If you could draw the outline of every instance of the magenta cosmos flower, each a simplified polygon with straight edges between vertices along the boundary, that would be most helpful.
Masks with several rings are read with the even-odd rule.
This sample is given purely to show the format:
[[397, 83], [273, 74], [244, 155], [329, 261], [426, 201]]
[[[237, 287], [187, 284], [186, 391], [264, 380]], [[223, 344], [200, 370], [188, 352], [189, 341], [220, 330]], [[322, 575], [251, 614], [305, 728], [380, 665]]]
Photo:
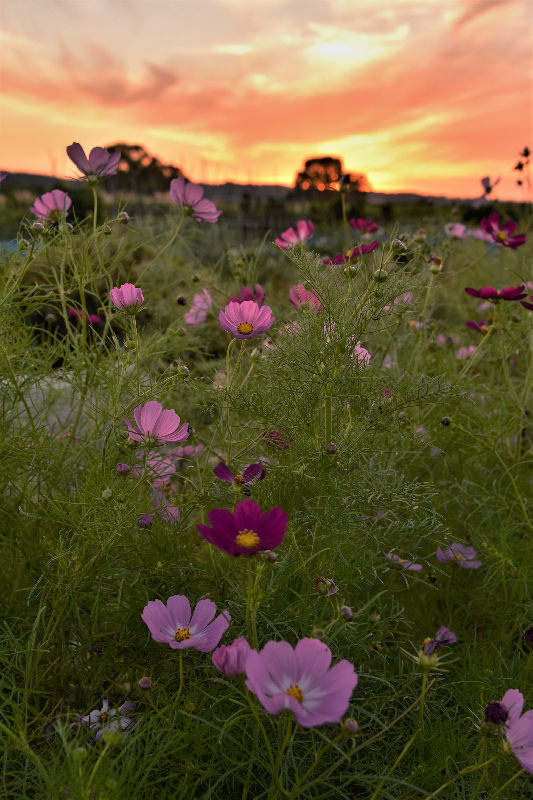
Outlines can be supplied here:
[[293, 442], [294, 440], [289, 437], [279, 428], [273, 428], [264, 432], [262, 436], [266, 443], [268, 445], [281, 448], [288, 450]]
[[529, 710], [521, 716], [524, 700], [522, 693], [516, 689], [511, 689], [506, 692], [500, 704], [500, 715], [492, 714], [496, 717], [504, 717], [507, 745], [506, 750], [512, 752], [518, 760], [522, 768], [533, 774], [533, 710]]
[[279, 507], [275, 507], [264, 513], [259, 505], [248, 498], [238, 503], [233, 513], [226, 509], [214, 509], [207, 515], [212, 527], [202, 524], [196, 525], [198, 531], [205, 539], [224, 552], [234, 556], [245, 555], [253, 555], [259, 551], [271, 550], [277, 547], [284, 538], [288, 521], [288, 515]]
[[156, 401], [149, 401], [145, 404], [137, 406], [134, 411], [134, 417], [138, 427], [136, 432], [128, 418], [124, 420], [129, 430], [130, 438], [138, 442], [143, 442], [148, 446], [177, 442], [181, 442], [187, 439], [189, 435], [189, 423], [183, 423], [180, 427], [180, 418], [174, 410], [164, 410], [161, 404]]
[[524, 292], [525, 284], [518, 287], [508, 287], [501, 290], [497, 290], [492, 287], [484, 287], [479, 290], [466, 286], [465, 291], [468, 295], [482, 299], [493, 303], [497, 303], [501, 301], [519, 301], [527, 296], [527, 292]]
[[332, 655], [328, 646], [316, 639], [303, 638], [294, 648], [288, 643], [269, 641], [260, 652], [252, 650], [246, 662], [247, 688], [256, 695], [267, 712], [271, 714], [278, 714], [287, 709], [291, 710], [302, 727], [312, 727], [328, 723], [338, 723], [348, 708], [350, 699], [358, 680], [352, 664], [344, 659], [330, 668]]
[[260, 308], [258, 304], [250, 300], [239, 302], [229, 302], [224, 311], [219, 311], [219, 321], [222, 328], [238, 339], [250, 339], [257, 335], [268, 331], [274, 323], [275, 319], [272, 315], [270, 307], [266, 306]]
[[427, 655], [431, 655], [439, 648], [446, 645], [454, 644], [457, 642], [457, 638], [455, 634], [445, 626], [440, 626], [434, 637], [425, 639], [420, 648]]
[[236, 677], [245, 675], [245, 668], [248, 657], [252, 651], [248, 642], [245, 638], [241, 637], [235, 639], [231, 645], [221, 645], [212, 653], [212, 660], [215, 667], [227, 677]]
[[94, 184], [108, 176], [117, 175], [117, 168], [122, 156], [119, 150], [111, 155], [106, 148], [96, 147], [91, 150], [88, 159], [83, 148], [79, 143], [74, 143], [66, 148], [67, 154], [71, 160], [77, 167], [90, 184]]
[[385, 557], [389, 559], [392, 563], [396, 564], [409, 571], [419, 571], [423, 569], [423, 566], [415, 563], [409, 560], [403, 559], [397, 555], [392, 553], [386, 553]]
[[245, 286], [240, 289], [238, 297], [237, 295], [229, 297], [228, 302], [242, 303], [246, 301], [253, 301], [260, 307], [264, 306], [265, 298], [265, 293], [261, 285], [257, 284], [255, 286], [255, 292], [251, 287]]
[[266, 474], [261, 461], [251, 464], [245, 468], [241, 474], [234, 475], [228, 466], [224, 462], [220, 462], [213, 470], [215, 474], [220, 480], [240, 486], [253, 483], [264, 478]]
[[509, 220], [500, 228], [499, 217], [499, 213], [493, 213], [487, 218], [483, 218], [480, 224], [482, 229], [491, 237], [493, 242], [506, 248], [515, 249], [526, 242], [526, 236], [522, 234], [520, 235], [512, 236], [517, 227], [516, 223]]
[[170, 186], [170, 197], [173, 202], [182, 208], [184, 214], [193, 216], [196, 221], [205, 221], [211, 223], [216, 223], [222, 211], [218, 210], [213, 202], [203, 197], [204, 191], [202, 187], [193, 183], [187, 183], [182, 176], [171, 181]]
[[166, 497], [164, 486], [160, 480], [157, 486], [154, 483], [154, 489], [152, 493], [152, 503], [161, 519], [166, 524], [173, 525], [177, 524], [180, 519], [180, 515], [179, 508], [170, 504]]
[[222, 636], [228, 627], [231, 617], [228, 611], [223, 611], [215, 620], [216, 604], [208, 599], [200, 600], [197, 604], [191, 620], [191, 607], [187, 596], [176, 595], [168, 598], [166, 606], [160, 599], [149, 601], [142, 612], [141, 617], [148, 627], [155, 642], [168, 643], [172, 649], [182, 649], [193, 648], [201, 652], [210, 652], [217, 646]]
[[379, 240], [375, 240], [367, 244], [362, 244], [353, 248], [345, 255], [341, 253], [331, 259], [325, 258], [322, 263], [326, 265], [337, 265], [347, 263], [356, 258], [369, 253], [375, 250], [379, 244]]
[[55, 189], [50, 192], [45, 193], [34, 201], [34, 205], [29, 210], [41, 220], [46, 220], [51, 219], [58, 220], [62, 218], [66, 215], [72, 204], [71, 198], [64, 191]]
[[140, 310], [141, 306], [144, 301], [142, 290], [130, 283], [126, 283], [119, 288], [113, 288], [110, 292], [110, 297], [115, 307], [121, 311], [128, 313], [136, 313]]
[[280, 248], [287, 249], [301, 243], [305, 242], [312, 234], [314, 230], [314, 224], [310, 221], [301, 220], [296, 223], [296, 231], [292, 227], [283, 232], [279, 237], [275, 239], [275, 242]]
[[318, 314], [322, 311], [321, 301], [317, 294], [312, 290], [307, 290], [303, 284], [298, 284], [291, 287], [289, 291], [289, 299], [292, 305], [298, 309], [302, 306], [308, 304], [310, 308]]
[[350, 219], [349, 224], [354, 230], [358, 230], [362, 233], [374, 233], [379, 230], [379, 226], [374, 220], [368, 219], [359, 218], [357, 219]]
[[[472, 330], [482, 334], [486, 334], [488, 332], [490, 325], [489, 321], [485, 319], [481, 319], [477, 324], [475, 321], [470, 320], [466, 321], [466, 326]], [[524, 303], [521, 304], [524, 305]]]
[[[72, 317], [83, 318], [83, 313], [82, 309], [75, 310], [77, 309], [68, 308], [68, 315]], [[97, 324], [101, 323], [101, 319], [98, 315], [94, 314], [86, 314], [86, 319], [93, 324]]]
[[195, 327], [205, 322], [209, 311], [212, 305], [212, 299], [208, 289], [204, 289], [199, 293], [195, 295], [194, 294], [193, 303], [187, 312], [184, 317], [185, 322], [192, 327]]
[[131, 701], [127, 701], [118, 708], [118, 719], [116, 709], [109, 709], [109, 703], [107, 699], [104, 699], [100, 710], [91, 711], [89, 715], [80, 718], [80, 722], [85, 726], [90, 728], [91, 732], [95, 733], [97, 739], [101, 740], [106, 732], [116, 731], [120, 727], [121, 732], [132, 726], [133, 720], [126, 715], [134, 711], [136, 705]]
[[437, 559], [442, 563], [456, 563], [461, 567], [467, 569], [478, 569], [482, 566], [482, 562], [476, 560], [477, 552], [473, 547], [454, 542], [443, 551], [440, 547], [437, 548], [436, 555]]

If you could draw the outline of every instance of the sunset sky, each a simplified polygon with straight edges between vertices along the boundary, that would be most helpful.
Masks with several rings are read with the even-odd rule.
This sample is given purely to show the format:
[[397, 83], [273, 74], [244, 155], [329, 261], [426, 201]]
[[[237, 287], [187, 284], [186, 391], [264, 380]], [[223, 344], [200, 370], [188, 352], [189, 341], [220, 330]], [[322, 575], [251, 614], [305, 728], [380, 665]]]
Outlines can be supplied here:
[[0, 0], [1, 89], [0, 102], [0, 169], [72, 176], [76, 172], [64, 154], [65, 146], [77, 140], [86, 148], [118, 142], [140, 143], [165, 162], [180, 165], [190, 179], [215, 183], [224, 181], [291, 184], [304, 159], [319, 155], [340, 155], [347, 170], [365, 173], [375, 191], [405, 191], [471, 197], [481, 194], [480, 177], [502, 177], [497, 196], [520, 199], [513, 167], [520, 149], [532, 143], [532, 99], [531, 58], [533, 21], [531, 0]]

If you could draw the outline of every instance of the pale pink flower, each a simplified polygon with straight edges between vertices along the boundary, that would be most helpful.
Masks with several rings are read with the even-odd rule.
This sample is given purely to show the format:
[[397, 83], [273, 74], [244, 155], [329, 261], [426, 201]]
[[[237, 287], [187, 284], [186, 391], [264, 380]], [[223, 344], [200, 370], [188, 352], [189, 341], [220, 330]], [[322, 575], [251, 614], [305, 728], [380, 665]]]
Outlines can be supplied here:
[[423, 565], [414, 563], [412, 561], [400, 558], [398, 555], [391, 553], [385, 553], [385, 557], [389, 559], [392, 563], [397, 564], [404, 569], [411, 571], [419, 571], [423, 569]]
[[58, 220], [62, 218], [66, 215], [72, 204], [72, 200], [66, 193], [59, 189], [55, 189], [50, 192], [45, 193], [34, 201], [34, 205], [29, 210], [40, 219], [45, 220], [51, 219]]
[[312, 234], [314, 230], [314, 224], [310, 221], [301, 220], [296, 223], [296, 232], [292, 227], [283, 232], [279, 237], [275, 239], [275, 242], [280, 248], [287, 249], [301, 243], [305, 242]]
[[168, 598], [166, 606], [160, 599], [149, 601], [142, 612], [141, 617], [148, 627], [154, 641], [169, 644], [172, 649], [182, 649], [193, 648], [201, 652], [211, 652], [218, 644], [222, 636], [229, 626], [231, 617], [228, 611], [223, 611], [213, 622], [216, 612], [216, 604], [208, 599], [199, 600], [191, 619], [191, 609], [188, 597], [181, 595], [176, 595]]
[[368, 366], [371, 358], [370, 353], [366, 349], [361, 346], [361, 342], [357, 341], [354, 346], [353, 341], [356, 337], [352, 337], [348, 341], [347, 347], [351, 350], [350, 354], [353, 359], [357, 360], [359, 366]]
[[477, 347], [473, 345], [468, 346], [464, 346], [458, 349], [455, 353], [456, 358], [459, 360], [464, 360], [472, 356], [476, 351]]
[[390, 369], [396, 366], [398, 364], [397, 363], [393, 358], [391, 354], [386, 354], [384, 357], [382, 365], [382, 369]]
[[318, 314], [322, 311], [321, 301], [317, 294], [312, 290], [307, 290], [303, 284], [298, 284], [291, 287], [289, 291], [289, 298], [292, 305], [299, 309], [306, 304]]
[[508, 714], [504, 729], [507, 741], [511, 750], [518, 760], [522, 768], [533, 774], [533, 710], [529, 710], [521, 716], [524, 700], [522, 693], [516, 689], [511, 689], [506, 692], [501, 702]]
[[193, 216], [196, 221], [205, 221], [211, 223], [216, 223], [222, 211], [217, 209], [213, 202], [203, 197], [204, 191], [202, 187], [193, 183], [187, 183], [182, 176], [171, 181], [170, 186], [170, 197], [173, 202], [182, 208], [184, 214]]
[[119, 288], [113, 288], [110, 292], [110, 297], [116, 308], [127, 313], [136, 313], [140, 310], [141, 306], [144, 301], [142, 290], [129, 283], [125, 283]]
[[166, 497], [163, 481], [159, 480], [160, 481], [154, 481], [154, 489], [152, 492], [152, 503], [162, 521], [166, 524], [176, 525], [180, 518], [179, 508], [170, 504]]
[[168, 443], [181, 442], [187, 439], [190, 434], [188, 423], [183, 423], [180, 427], [180, 418], [174, 410], [164, 410], [161, 404], [156, 401], [149, 401], [145, 404], [137, 406], [134, 411], [134, 417], [138, 427], [136, 432], [128, 418], [124, 420], [129, 430], [130, 438], [138, 442], [143, 442], [149, 446]]
[[249, 300], [241, 303], [229, 302], [224, 311], [219, 311], [219, 321], [222, 328], [238, 339], [250, 339], [259, 334], [264, 333], [271, 328], [275, 320], [272, 314], [270, 307], [264, 305], [261, 309], [255, 302]]
[[192, 327], [196, 327], [204, 322], [212, 305], [212, 299], [208, 289], [203, 289], [201, 293], [194, 295], [193, 303], [187, 312], [184, 317], [185, 322]]
[[66, 148], [67, 154], [90, 184], [96, 183], [108, 176], [117, 174], [117, 168], [122, 156], [119, 150], [111, 155], [105, 148], [99, 147], [92, 148], [88, 159], [84, 150], [79, 143], [74, 143]]
[[450, 222], [450, 223], [445, 224], [444, 229], [447, 235], [451, 237], [463, 240], [469, 237], [470, 232], [464, 224], [455, 222], [457, 223]]
[[245, 674], [245, 670], [246, 662], [251, 651], [248, 641], [243, 636], [235, 639], [231, 645], [221, 645], [212, 653], [212, 660], [215, 667], [227, 677], [238, 677]]

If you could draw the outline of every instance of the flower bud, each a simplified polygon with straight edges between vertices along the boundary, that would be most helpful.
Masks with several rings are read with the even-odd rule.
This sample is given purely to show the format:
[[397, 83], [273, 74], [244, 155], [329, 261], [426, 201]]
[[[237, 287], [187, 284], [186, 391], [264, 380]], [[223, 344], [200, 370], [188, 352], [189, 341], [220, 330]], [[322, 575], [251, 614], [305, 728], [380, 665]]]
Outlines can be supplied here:
[[176, 299], [177, 304], [184, 306], [185, 306], [187, 302], [185, 297], [183, 295], [179, 295]]
[[523, 635], [523, 641], [526, 646], [533, 649], [533, 626], [530, 626], [525, 632]]
[[425, 653], [422, 647], [419, 652], [418, 657], [419, 664], [425, 668], [431, 668], [436, 666], [438, 662], [438, 655], [437, 651], [435, 651], [429, 655]]
[[227, 677], [237, 677], [245, 674], [246, 662], [251, 651], [248, 641], [244, 637], [239, 637], [230, 645], [221, 645], [215, 649], [212, 655], [212, 661], [214, 666]]
[[103, 733], [103, 739], [106, 745], [111, 747], [120, 745], [122, 742], [122, 733], [117, 730], [108, 730]]
[[116, 466], [116, 470], [118, 474], [124, 475], [129, 473], [131, 468], [130, 467], [130, 466], [124, 463], [118, 463]]
[[314, 638], [318, 639], [319, 641], [323, 641], [324, 637], [325, 639], [325, 634], [324, 630], [318, 628], [314, 628], [311, 635], [313, 639]]
[[180, 336], [185, 336], [187, 332], [185, 328], [180, 328], [179, 330], [178, 328], [177, 334]]
[[102, 500], [107, 501], [111, 500], [113, 493], [112, 489], [108, 488], [103, 491], [101, 495]]
[[130, 220], [130, 218], [126, 211], [121, 211], [118, 215], [119, 222], [124, 225], [128, 224]]
[[188, 713], [192, 714], [196, 709], [196, 705], [192, 702], [189, 702], [184, 708], [184, 710]]
[[72, 754], [72, 758], [75, 763], [81, 763], [86, 760], [88, 756], [88, 749], [82, 746], [79, 746], [73, 750]]
[[73, 230], [74, 229], [72, 224], [68, 222], [66, 222], [65, 225], [65, 227], [68, 232], [72, 232]]
[[152, 682], [150, 678], [148, 677], [144, 677], [139, 680], [138, 685], [139, 689], [145, 691], [149, 690], [152, 686]]
[[259, 346], [252, 350], [250, 357], [252, 361], [257, 361], [261, 359], [262, 357], [263, 352], [262, 348]]
[[21, 251], [29, 249], [31, 247], [31, 243], [28, 241], [24, 239], [20, 239], [18, 242], [18, 250], [22, 250]]
[[104, 225], [102, 228], [102, 233], [106, 236], [107, 236], [111, 235], [112, 231], [111, 227], [108, 225]]
[[378, 269], [373, 273], [373, 277], [376, 282], [381, 283], [385, 282], [388, 279], [389, 275], [387, 271], [383, 269]]
[[381, 617], [379, 613], [374, 613], [376, 614], [371, 615], [370, 620], [375, 623], [379, 623], [381, 619]]
[[36, 221], [32, 223], [32, 229], [39, 232], [43, 231], [45, 227], [43, 223]]
[[131, 339], [126, 339], [124, 342], [125, 349], [126, 348], [130, 350], [136, 349], [135, 348], [135, 341]]
[[138, 519], [137, 523], [138, 527], [143, 529], [150, 527], [153, 523], [154, 519], [151, 513], [142, 516]]
[[449, 426], [451, 423], [451, 421], [449, 417], [443, 417], [441, 421], [441, 424], [444, 426]]
[[443, 266], [443, 262], [442, 258], [436, 256], [432, 256], [429, 260], [430, 266], [430, 272], [433, 274], [439, 274]]
[[345, 605], [341, 607], [340, 611], [341, 615], [345, 620], [349, 622], [353, 620], [354, 616], [352, 609], [348, 606]]
[[359, 727], [357, 721], [353, 718], [347, 718], [342, 724], [343, 732], [348, 736], [352, 737], [357, 735], [359, 731]]
[[343, 271], [346, 276], [350, 278], [355, 278], [358, 273], [359, 269], [358, 265], [350, 265], [345, 267]]
[[191, 278], [191, 281], [196, 283], [197, 282], [199, 281], [199, 277], [197, 275], [193, 275]]
[[274, 563], [277, 561], [278, 557], [276, 553], [271, 550], [267, 550], [263, 552], [263, 554], [264, 558], [270, 562]]
[[324, 448], [326, 453], [331, 455], [336, 453], [338, 448], [337, 449], [337, 445], [333, 443], [329, 443]]

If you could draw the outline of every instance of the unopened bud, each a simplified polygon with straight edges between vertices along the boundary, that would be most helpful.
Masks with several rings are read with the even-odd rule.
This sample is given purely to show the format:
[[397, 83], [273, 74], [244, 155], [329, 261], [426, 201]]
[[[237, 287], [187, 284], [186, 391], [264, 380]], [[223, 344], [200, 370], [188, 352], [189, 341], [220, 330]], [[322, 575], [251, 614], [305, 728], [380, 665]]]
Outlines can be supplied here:
[[70, 232], [74, 231], [72, 230], [74, 229], [72, 224], [67, 222], [66, 221], [65, 226], [66, 230]]
[[432, 256], [429, 260], [430, 266], [430, 272], [433, 274], [439, 274], [443, 266], [443, 262], [442, 258], [436, 256]]
[[352, 609], [348, 606], [345, 605], [341, 607], [340, 611], [341, 615], [345, 620], [349, 622], [353, 620], [354, 616]]
[[41, 222], [35, 221], [32, 225], [32, 229], [39, 232], [43, 231], [45, 226]]
[[394, 254], [402, 254], [406, 252], [407, 248], [407, 247], [402, 240], [398, 238], [394, 242], [392, 246], [392, 250]]
[[130, 220], [130, 218], [126, 211], [121, 211], [118, 215], [119, 222], [124, 225], [128, 224]]
[[383, 269], [378, 269], [373, 273], [373, 277], [376, 282], [381, 283], [385, 282], [388, 279], [389, 275], [387, 271]]
[[525, 632], [523, 636], [523, 641], [526, 646], [533, 649], [533, 626], [530, 626]]
[[138, 685], [138, 686], [141, 690], [145, 691], [149, 690], [152, 686], [152, 682], [150, 678], [148, 677], [144, 677], [139, 680]]
[[186, 330], [185, 328], [180, 328], [179, 330], [178, 328], [177, 334], [180, 336], [185, 336], [187, 331]]
[[143, 529], [150, 527], [153, 523], [154, 519], [151, 513], [142, 516], [138, 519], [137, 523], [138, 527]]
[[187, 302], [185, 297], [183, 295], [179, 295], [176, 299], [177, 304], [184, 306], [185, 306]]
[[381, 618], [380, 614], [378, 613], [372, 614], [370, 618], [372, 622], [376, 623], [380, 622]]
[[18, 250], [26, 250], [30, 248], [31, 246], [30, 242], [24, 239], [20, 239], [18, 242]]
[[117, 473], [121, 475], [125, 475], [129, 473], [130, 471], [130, 467], [128, 464], [122, 463], [117, 463], [116, 468]]
[[346, 276], [350, 278], [354, 278], [358, 274], [359, 268], [357, 265], [350, 265], [345, 267], [343, 271]]
[[324, 630], [316, 628], [312, 630], [312, 638], [315, 638], [321, 641], [325, 638], [325, 634]]
[[131, 350], [135, 349], [135, 341], [131, 339], [127, 339], [126, 341], [125, 339], [124, 345], [127, 349]]
[[72, 759], [77, 763], [82, 763], [87, 759], [88, 755], [88, 751], [84, 746], [79, 746], [73, 750], [72, 755]]
[[444, 426], [449, 426], [451, 423], [451, 421], [449, 417], [443, 417], [441, 421], [441, 424]]
[[259, 346], [252, 350], [250, 357], [252, 361], [256, 361], [260, 359], [261, 359], [263, 352], [262, 348]]
[[352, 737], [357, 735], [359, 731], [359, 726], [357, 722], [354, 718], [347, 718], [342, 724], [343, 730], [346, 735]]
[[331, 455], [336, 453], [338, 448], [337, 449], [337, 445], [333, 443], [329, 443], [324, 448], [326, 453]]
[[277, 553], [271, 550], [265, 550], [263, 554], [265, 559], [269, 561], [270, 562], [274, 563], [276, 562], [278, 558]]
[[108, 225], [104, 225], [102, 228], [102, 233], [107, 236], [111, 235], [112, 231], [111, 227]]
[[398, 414], [398, 418], [399, 420], [403, 420], [406, 416], [405, 412], [399, 412]]
[[103, 491], [101, 495], [102, 500], [107, 501], [111, 500], [113, 493], [112, 489], [108, 488]]
[[379, 642], [375, 642], [372, 646], [373, 649], [377, 652], [381, 652], [383, 649], [383, 645]]
[[185, 706], [185, 711], [188, 713], [192, 714], [196, 709], [196, 706], [192, 701]]
[[113, 731], [109, 730], [103, 733], [103, 739], [106, 745], [111, 747], [120, 745], [122, 742], [122, 733], [117, 730]]
[[191, 278], [191, 281], [196, 283], [197, 282], [199, 281], [199, 277], [197, 275], [193, 275]]

